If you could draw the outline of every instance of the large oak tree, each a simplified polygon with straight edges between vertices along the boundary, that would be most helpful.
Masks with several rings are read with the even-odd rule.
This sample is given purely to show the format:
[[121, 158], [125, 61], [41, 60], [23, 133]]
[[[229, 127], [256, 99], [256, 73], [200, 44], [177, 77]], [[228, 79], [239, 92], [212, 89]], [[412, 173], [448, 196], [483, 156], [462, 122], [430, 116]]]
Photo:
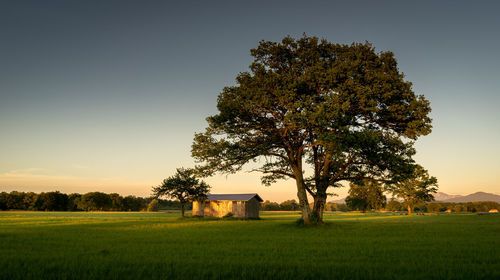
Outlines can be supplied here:
[[[204, 132], [196, 134], [192, 148], [192, 155], [200, 164], [199, 168], [206, 176], [216, 172], [231, 173], [239, 171], [249, 162], [258, 162], [259, 167], [253, 170], [263, 173], [262, 182], [268, 186], [277, 180], [290, 178], [296, 181], [297, 194], [302, 211], [302, 218], [305, 224], [321, 221], [329, 187], [339, 187], [342, 181], [358, 182], [363, 179], [386, 180], [411, 172], [413, 164], [412, 156], [415, 152], [412, 146], [415, 139], [431, 132], [430, 105], [422, 95], [416, 95], [412, 90], [411, 85], [398, 70], [396, 60], [392, 52], [376, 52], [370, 43], [345, 45], [337, 44], [304, 35], [301, 39], [286, 37], [280, 42], [261, 41], [257, 48], [250, 50], [254, 59], [249, 72], [240, 73], [236, 78], [237, 85], [224, 88], [218, 98], [218, 113], [207, 118], [208, 126]], [[314, 207], [310, 209], [307, 193], [314, 198]]]

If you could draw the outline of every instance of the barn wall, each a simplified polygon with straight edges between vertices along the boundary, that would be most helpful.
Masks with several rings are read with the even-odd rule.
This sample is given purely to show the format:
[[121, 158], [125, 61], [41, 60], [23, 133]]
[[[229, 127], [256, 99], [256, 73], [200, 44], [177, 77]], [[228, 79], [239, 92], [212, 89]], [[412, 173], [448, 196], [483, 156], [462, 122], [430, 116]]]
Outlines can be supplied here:
[[260, 203], [255, 197], [248, 201], [206, 201], [200, 204], [199, 202], [193, 202], [193, 215], [200, 215], [197, 214], [201, 206], [202, 210], [203, 216], [219, 217], [220, 218], [225, 216], [230, 213], [232, 213], [234, 217], [243, 218], [247, 217], [254, 218], [259, 218]]
[[233, 201], [217, 201], [217, 204], [219, 208], [218, 211], [218, 217], [223, 217], [228, 214], [231, 213], [232, 213], [233, 207]]
[[197, 201], [193, 201], [192, 204], [192, 215], [196, 215], [196, 214], [199, 210], [199, 203]]
[[234, 217], [238, 217], [242, 218], [246, 216], [246, 208], [245, 201], [233, 201], [233, 207], [232, 212]]
[[245, 217], [250, 218], [257, 218], [259, 217], [260, 203], [256, 198], [257, 197], [253, 197], [253, 198], [246, 202], [246, 213]]
[[219, 217], [223, 217], [229, 213], [232, 213], [233, 209], [233, 201], [207, 201], [207, 204], [204, 210], [205, 217], [206, 216]]
[[192, 206], [192, 215], [204, 216], [204, 212], [205, 204], [207, 204], [203, 201], [201, 202], [197, 201], [193, 201]]

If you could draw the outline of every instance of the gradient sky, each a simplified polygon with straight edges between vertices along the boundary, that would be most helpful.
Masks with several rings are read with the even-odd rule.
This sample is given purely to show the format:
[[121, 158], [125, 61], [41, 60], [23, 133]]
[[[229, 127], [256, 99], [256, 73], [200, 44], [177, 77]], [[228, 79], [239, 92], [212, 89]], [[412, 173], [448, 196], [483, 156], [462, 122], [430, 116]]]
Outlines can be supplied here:
[[[434, 132], [417, 140], [417, 161], [439, 179], [440, 191], [453, 194], [466, 194], [478, 191], [500, 193], [500, 93], [498, 87], [500, 76], [500, 5], [492, 1], [177, 1], [6, 1], [0, 2], [0, 190], [80, 192], [99, 191], [148, 196], [152, 187], [174, 173], [176, 167], [193, 165], [190, 149], [194, 133], [204, 130], [206, 116], [216, 113], [216, 98], [224, 86], [232, 85], [238, 72], [247, 71], [252, 59], [248, 52], [262, 40], [278, 41], [287, 35], [300, 37], [304, 32], [336, 43], [370, 42], [380, 51], [393, 51], [406, 78], [414, 84], [413, 90], [431, 100]], [[207, 180], [213, 187], [213, 193], [258, 192], [263, 198], [278, 201], [297, 198], [294, 181], [284, 181], [269, 187], [261, 186], [258, 174], [242, 172], [236, 175], [211, 177]], [[344, 188], [336, 190], [342, 198], [348, 190]]]

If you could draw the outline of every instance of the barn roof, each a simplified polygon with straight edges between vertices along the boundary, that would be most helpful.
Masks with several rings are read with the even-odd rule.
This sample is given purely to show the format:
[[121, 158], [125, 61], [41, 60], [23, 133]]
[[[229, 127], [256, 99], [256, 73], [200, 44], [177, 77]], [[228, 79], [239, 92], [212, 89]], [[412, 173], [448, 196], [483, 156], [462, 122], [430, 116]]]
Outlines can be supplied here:
[[229, 201], [247, 201], [253, 198], [254, 197], [256, 197], [259, 202], [263, 201], [261, 197], [257, 194], [256, 193], [253, 193], [249, 194], [208, 194], [207, 196], [207, 200], [210, 201], [228, 200]]

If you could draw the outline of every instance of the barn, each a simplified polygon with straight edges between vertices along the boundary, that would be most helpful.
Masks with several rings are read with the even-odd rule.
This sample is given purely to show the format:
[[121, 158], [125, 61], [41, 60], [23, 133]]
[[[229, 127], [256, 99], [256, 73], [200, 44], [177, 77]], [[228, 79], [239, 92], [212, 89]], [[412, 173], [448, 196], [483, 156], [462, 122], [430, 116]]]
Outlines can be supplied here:
[[257, 193], [252, 193], [250, 194], [208, 194], [206, 201], [193, 201], [193, 215], [217, 217], [223, 217], [229, 215], [240, 218], [259, 218], [260, 202], [264, 201]]

